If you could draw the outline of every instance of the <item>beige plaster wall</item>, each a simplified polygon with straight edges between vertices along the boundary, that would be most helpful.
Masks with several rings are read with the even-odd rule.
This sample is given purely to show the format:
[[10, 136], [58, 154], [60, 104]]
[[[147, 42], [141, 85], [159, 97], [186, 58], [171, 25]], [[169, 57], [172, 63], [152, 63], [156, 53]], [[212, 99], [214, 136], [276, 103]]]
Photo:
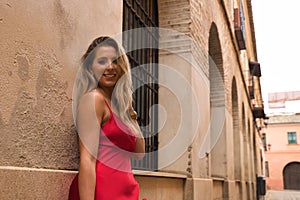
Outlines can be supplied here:
[[[122, 29], [122, 1], [110, 1], [106, 0], [98, 1], [63, 1], [59, 0], [41, 1], [28, 0], [24, 1], [11, 0], [0, 3], [0, 33], [1, 37], [0, 50], [0, 78], [1, 82], [0, 91], [0, 118], [1, 140], [0, 150], [1, 154], [0, 165], [7, 166], [17, 166], [64, 169], [76, 169], [78, 160], [77, 143], [73, 123], [71, 107], [72, 99], [72, 89], [80, 57], [94, 38], [101, 35], [114, 35], [120, 33]], [[114, 9], [107, 9], [109, 7]]]
[[[159, 151], [158, 158], [158, 162], [159, 168], [165, 171], [167, 171], [188, 174], [190, 169], [188, 145], [185, 146], [171, 142], [179, 135], [188, 135], [193, 134], [189, 131], [182, 131], [182, 126], [186, 127], [191, 126], [191, 112], [183, 117], [182, 114], [182, 109], [188, 110], [192, 110], [188, 94], [184, 92], [191, 88], [183, 88], [179, 81], [175, 80], [184, 80], [191, 84], [191, 68], [190, 63], [186, 57], [188, 56], [192, 45], [185, 34], [189, 34], [189, 30], [190, 14], [188, 1], [180, 1], [160, 0], [158, 2], [159, 18], [159, 27], [165, 29], [160, 40], [159, 49], [160, 47], [159, 63], [162, 67], [159, 68], [159, 78], [161, 82], [170, 83], [173, 85], [161, 85], [159, 89], [159, 103], [165, 110], [167, 115], [165, 124], [159, 124], [162, 128], [159, 132], [159, 149], [171, 149], [167, 151]], [[171, 76], [167, 71], [162, 69], [165, 65], [174, 72], [174, 76]], [[176, 89], [182, 87], [181, 91], [179, 93], [171, 89], [174, 85]], [[174, 151], [179, 152], [178, 156], [174, 156]], [[162, 123], [162, 119], [160, 116], [158, 122]], [[172, 162], [166, 162], [166, 159], [170, 160]]]
[[[69, 187], [74, 176], [77, 172], [76, 171], [39, 169], [19, 167], [0, 167], [0, 200], [7, 200], [15, 199], [30, 200], [34, 199], [39, 200], [66, 200], [68, 196]], [[167, 174], [163, 173], [157, 173], [153, 176], [145, 175], [141, 175], [140, 173], [135, 175], [135, 179], [138, 181], [140, 188], [140, 200], [144, 198], [148, 200], [183, 200], [185, 193], [184, 189], [186, 184], [184, 176], [180, 177], [175, 177], [169, 178]]]
[[[122, 31], [122, 1], [118, 0], [70, 1], [53, 0], [45, 1], [26, 0], [22, 1], [14, 0], [0, 2], [0, 78], [1, 82], [0, 87], [0, 167], [0, 199], [66, 199], [69, 185], [74, 173], [64, 173], [61, 169], [77, 169], [78, 161], [78, 151], [76, 135], [72, 117], [72, 89], [77, 70], [79, 59], [94, 38], [101, 35], [116, 35]], [[35, 168], [42, 168], [46, 171], [36, 171]], [[59, 169], [55, 172], [47, 169]], [[7, 170], [6, 166], [13, 166]]]
[[184, 196], [184, 191], [185, 179], [175, 178], [161, 177], [141, 176], [137, 176], [135, 177], [139, 184], [141, 189], [140, 194], [140, 200], [144, 198], [148, 200], [179, 200], [183, 200]]
[[39, 200], [46, 200], [44, 199], [53, 200], [67, 200], [68, 196], [69, 187], [74, 176], [76, 172], [72, 171], [60, 170], [50, 170], [29, 168], [13, 167], [0, 167], [0, 200], [10, 200], [14, 199], [19, 200], [30, 200], [34, 199]]

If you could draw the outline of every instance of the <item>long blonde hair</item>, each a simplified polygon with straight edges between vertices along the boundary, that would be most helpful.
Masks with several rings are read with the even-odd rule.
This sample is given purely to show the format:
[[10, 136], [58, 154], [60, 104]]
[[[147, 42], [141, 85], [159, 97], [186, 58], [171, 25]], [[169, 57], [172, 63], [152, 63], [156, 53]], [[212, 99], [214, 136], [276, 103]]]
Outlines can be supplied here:
[[123, 49], [115, 40], [111, 38], [106, 36], [102, 36], [95, 39], [89, 46], [86, 52], [81, 59], [81, 63], [75, 82], [73, 90], [73, 116], [76, 126], [76, 121], [77, 117], [78, 107], [80, 99], [83, 95], [97, 88], [99, 83], [92, 69], [92, 64], [95, 57], [96, 51], [102, 46], [109, 46], [113, 47], [116, 51], [117, 55], [117, 64], [122, 70], [123, 74], [116, 84], [112, 95], [111, 102], [112, 108], [115, 114], [117, 114], [124, 123], [137, 133], [139, 130], [134, 124], [133, 120], [131, 118], [128, 110], [131, 106], [132, 100], [132, 89], [131, 91], [132, 83], [130, 65], [127, 57]]

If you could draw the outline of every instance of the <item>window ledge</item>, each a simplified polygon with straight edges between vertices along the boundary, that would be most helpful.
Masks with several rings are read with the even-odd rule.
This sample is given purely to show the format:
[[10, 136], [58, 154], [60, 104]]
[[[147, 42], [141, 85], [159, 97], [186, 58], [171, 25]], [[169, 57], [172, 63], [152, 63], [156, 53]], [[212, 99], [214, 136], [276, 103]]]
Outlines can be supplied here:
[[168, 172], [154, 171], [156, 172], [152, 171], [135, 170], [132, 170], [133, 174], [139, 176], [145, 176], [160, 177], [177, 178], [181, 179], [185, 179], [189, 176], [186, 174], [172, 173]]
[[215, 181], [225, 181], [225, 178], [217, 177], [212, 177], [212, 180]]

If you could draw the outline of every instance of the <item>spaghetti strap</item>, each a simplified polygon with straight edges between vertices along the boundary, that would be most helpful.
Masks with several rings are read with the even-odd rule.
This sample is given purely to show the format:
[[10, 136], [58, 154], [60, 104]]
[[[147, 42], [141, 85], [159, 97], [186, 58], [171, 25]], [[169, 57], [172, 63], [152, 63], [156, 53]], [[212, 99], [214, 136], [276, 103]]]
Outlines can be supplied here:
[[112, 114], [112, 110], [109, 104], [105, 98], [104, 99], [104, 100], [106, 104], [110, 111], [110, 114]]

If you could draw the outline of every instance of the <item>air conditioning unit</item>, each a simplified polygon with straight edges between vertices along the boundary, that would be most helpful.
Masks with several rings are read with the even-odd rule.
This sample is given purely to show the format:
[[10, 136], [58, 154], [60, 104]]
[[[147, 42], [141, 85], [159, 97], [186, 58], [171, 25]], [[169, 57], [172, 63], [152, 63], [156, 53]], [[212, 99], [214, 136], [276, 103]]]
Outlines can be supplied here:
[[261, 74], [260, 63], [251, 61], [249, 63], [250, 70], [250, 74], [253, 76], [261, 77]]
[[254, 106], [253, 111], [254, 118], [266, 118], [266, 117], [263, 107], [255, 107]]

